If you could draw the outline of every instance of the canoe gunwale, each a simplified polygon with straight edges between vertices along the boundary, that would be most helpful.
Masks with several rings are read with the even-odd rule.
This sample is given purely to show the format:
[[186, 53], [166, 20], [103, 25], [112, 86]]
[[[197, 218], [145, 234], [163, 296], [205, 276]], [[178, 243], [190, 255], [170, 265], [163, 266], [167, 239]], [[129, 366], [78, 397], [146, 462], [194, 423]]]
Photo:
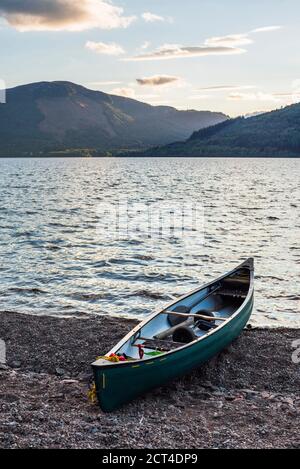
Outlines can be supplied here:
[[[248, 293], [243, 302], [234, 314], [225, 321], [212, 330], [207, 332], [204, 336], [197, 338], [193, 341], [178, 348], [164, 353], [162, 358], [165, 358], [195, 345], [215, 334], [220, 330], [225, 327], [238, 316], [239, 316], [249, 302], [253, 301], [254, 287], [254, 258], [249, 258], [238, 266], [220, 277], [192, 291], [173, 301], [164, 308], [156, 311], [133, 329], [110, 351], [105, 356], [107, 357], [116, 352], [134, 335], [157, 316], [181, 301], [200, 291], [213, 285], [229, 276], [235, 272], [243, 268], [248, 268], [250, 272], [250, 277]], [[106, 369], [132, 367], [135, 363], [141, 365], [161, 360], [162, 356], [158, 356], [156, 357], [146, 357], [140, 360], [133, 362], [126, 362], [112, 363], [107, 361], [104, 365], [103, 360], [96, 360], [91, 366], [95, 369]]]

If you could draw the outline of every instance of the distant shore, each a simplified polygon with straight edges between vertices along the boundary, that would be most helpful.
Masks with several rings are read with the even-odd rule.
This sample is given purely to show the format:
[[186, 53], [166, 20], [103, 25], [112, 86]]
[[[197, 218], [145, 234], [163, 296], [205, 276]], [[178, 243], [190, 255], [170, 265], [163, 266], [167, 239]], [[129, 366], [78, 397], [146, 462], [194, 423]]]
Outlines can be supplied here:
[[300, 448], [299, 428], [300, 422], [300, 366], [292, 363], [292, 342], [300, 338], [300, 330], [286, 329], [256, 329], [244, 332], [241, 336], [229, 349], [195, 372], [167, 386], [149, 393], [112, 414], [103, 414], [99, 408], [90, 404], [86, 397], [89, 381], [91, 377], [90, 363], [99, 355], [105, 353], [137, 323], [131, 320], [89, 316], [85, 318], [70, 319], [30, 316], [9, 312], [0, 312], [0, 338], [7, 343], [7, 365], [0, 365], [0, 448], [211, 448]]

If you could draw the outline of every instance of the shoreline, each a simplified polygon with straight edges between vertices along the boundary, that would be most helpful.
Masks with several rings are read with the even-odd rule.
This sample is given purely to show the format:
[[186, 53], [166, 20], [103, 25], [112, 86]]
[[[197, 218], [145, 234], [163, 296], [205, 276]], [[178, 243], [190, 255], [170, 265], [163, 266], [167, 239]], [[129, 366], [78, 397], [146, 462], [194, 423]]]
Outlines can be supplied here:
[[0, 448], [152, 448], [156, 449], [205, 448], [300, 448], [300, 439], [298, 431], [300, 420], [300, 366], [292, 362], [292, 342], [300, 338], [300, 329], [260, 329], [246, 330], [228, 349], [194, 372], [168, 385], [153, 391], [111, 414], [103, 414], [98, 406], [91, 405], [86, 398], [91, 372], [90, 364], [98, 356], [107, 352], [120, 339], [138, 323], [134, 320], [105, 317], [70, 318], [66, 319], [44, 316], [34, 316], [10, 312], [0, 312], [0, 339], [5, 340], [7, 348], [7, 366], [0, 365]]

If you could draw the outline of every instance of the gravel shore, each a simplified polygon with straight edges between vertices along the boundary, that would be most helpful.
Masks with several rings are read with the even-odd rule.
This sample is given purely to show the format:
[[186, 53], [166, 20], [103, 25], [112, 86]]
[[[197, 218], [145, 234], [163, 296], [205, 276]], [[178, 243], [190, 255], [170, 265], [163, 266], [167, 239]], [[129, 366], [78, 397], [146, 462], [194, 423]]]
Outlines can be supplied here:
[[300, 448], [299, 428], [300, 424], [300, 366], [292, 362], [292, 342], [300, 338], [300, 330], [282, 329], [257, 329], [245, 331], [232, 346], [210, 362], [186, 377], [154, 391], [111, 414], [105, 414], [96, 406], [89, 403], [87, 399], [88, 382], [91, 376], [90, 363], [99, 355], [105, 353], [135, 325], [136, 321], [103, 317], [94, 317], [67, 319], [31, 316], [8, 312], [0, 312], [0, 339], [5, 340], [7, 348], [7, 366], [0, 365], [0, 448], [172, 448]]

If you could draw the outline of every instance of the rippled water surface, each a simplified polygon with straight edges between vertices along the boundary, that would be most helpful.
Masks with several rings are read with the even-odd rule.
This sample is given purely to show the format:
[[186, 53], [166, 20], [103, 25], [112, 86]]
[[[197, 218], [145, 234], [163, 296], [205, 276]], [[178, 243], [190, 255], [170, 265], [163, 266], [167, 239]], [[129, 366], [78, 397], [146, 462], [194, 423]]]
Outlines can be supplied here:
[[[0, 230], [1, 234], [0, 255], [0, 301], [2, 310], [22, 311], [33, 314], [46, 314], [67, 316], [84, 313], [142, 317], [176, 297], [225, 272], [247, 257], [254, 256], [256, 260], [256, 303], [252, 324], [268, 325], [300, 326], [300, 216], [300, 160], [291, 159], [28, 159], [0, 159]], [[142, 217], [138, 232], [120, 240], [115, 235], [112, 210], [125, 197], [129, 204], [160, 204], [167, 200], [175, 205], [194, 202], [204, 216], [204, 234], [187, 230], [184, 236], [148, 237]]]

